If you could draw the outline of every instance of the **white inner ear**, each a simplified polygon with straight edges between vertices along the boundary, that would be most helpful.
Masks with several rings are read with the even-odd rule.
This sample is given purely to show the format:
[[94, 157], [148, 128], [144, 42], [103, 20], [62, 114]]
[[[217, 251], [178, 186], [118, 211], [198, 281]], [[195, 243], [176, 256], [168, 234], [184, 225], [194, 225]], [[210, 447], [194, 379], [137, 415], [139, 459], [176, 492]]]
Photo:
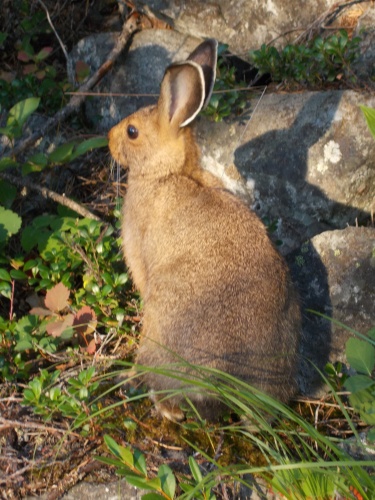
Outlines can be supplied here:
[[[188, 117], [184, 122], [180, 124], [180, 128], [185, 126], [192, 122], [201, 110], [203, 106], [205, 98], [205, 83], [204, 78], [203, 71], [200, 65], [192, 61], [187, 61], [182, 64], [188, 64], [195, 67], [199, 76], [200, 84], [201, 99], [199, 104], [193, 114]], [[189, 80], [182, 77], [178, 83], [177, 96], [178, 102], [186, 102], [190, 99], [191, 92], [197, 91], [197, 89], [192, 89], [191, 83]]]

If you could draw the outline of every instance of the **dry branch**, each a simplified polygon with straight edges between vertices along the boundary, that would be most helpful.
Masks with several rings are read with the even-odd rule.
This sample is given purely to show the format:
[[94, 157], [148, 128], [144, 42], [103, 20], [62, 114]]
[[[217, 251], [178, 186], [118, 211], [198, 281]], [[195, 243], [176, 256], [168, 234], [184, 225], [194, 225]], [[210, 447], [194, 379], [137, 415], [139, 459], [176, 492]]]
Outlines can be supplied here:
[[0, 175], [0, 179], [6, 180], [12, 184], [17, 186], [21, 188], [25, 187], [33, 191], [39, 192], [43, 197], [51, 199], [56, 202], [73, 210], [83, 217], [99, 221], [101, 221], [100, 217], [93, 214], [88, 210], [81, 205], [74, 201], [47, 188], [35, 184], [25, 177], [23, 178], [13, 176], [3, 171]]

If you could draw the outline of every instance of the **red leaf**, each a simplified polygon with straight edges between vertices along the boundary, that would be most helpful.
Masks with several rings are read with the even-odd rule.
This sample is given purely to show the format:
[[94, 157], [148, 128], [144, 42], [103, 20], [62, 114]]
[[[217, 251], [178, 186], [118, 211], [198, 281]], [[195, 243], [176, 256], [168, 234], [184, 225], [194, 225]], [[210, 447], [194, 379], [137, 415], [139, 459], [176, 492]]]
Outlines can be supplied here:
[[66, 286], [62, 283], [59, 283], [51, 289], [47, 291], [45, 299], [45, 306], [49, 309], [54, 312], [59, 312], [69, 305], [68, 300], [70, 292]]
[[54, 337], [59, 337], [65, 330], [73, 325], [73, 320], [74, 318], [72, 314], [69, 314], [62, 320], [49, 323], [46, 327], [46, 330], [48, 334], [53, 336]]
[[35, 57], [35, 60], [40, 61], [41, 61], [47, 58], [52, 51], [54, 49], [51, 47], [43, 47]]
[[87, 353], [90, 354], [94, 354], [96, 351], [96, 344], [95, 339], [92, 339], [89, 343], [86, 349]]
[[32, 74], [36, 72], [37, 71], [37, 67], [36, 64], [32, 63], [34, 64], [28, 64], [23, 67], [23, 74], [27, 75], [28, 74]]
[[17, 59], [23, 62], [29, 62], [31, 59], [30, 55], [28, 54], [24, 51], [19, 51], [17, 55]]
[[42, 317], [47, 316], [51, 316], [52, 311], [48, 309], [41, 307], [33, 307], [29, 312], [30, 314], [37, 315]]
[[44, 70], [40, 70], [35, 73], [36, 78], [40, 80], [43, 80], [46, 75], [46, 72]]
[[96, 328], [97, 324], [97, 319], [94, 311], [88, 306], [83, 306], [76, 314], [74, 318], [73, 326], [75, 327], [77, 333], [84, 335], [94, 332]]

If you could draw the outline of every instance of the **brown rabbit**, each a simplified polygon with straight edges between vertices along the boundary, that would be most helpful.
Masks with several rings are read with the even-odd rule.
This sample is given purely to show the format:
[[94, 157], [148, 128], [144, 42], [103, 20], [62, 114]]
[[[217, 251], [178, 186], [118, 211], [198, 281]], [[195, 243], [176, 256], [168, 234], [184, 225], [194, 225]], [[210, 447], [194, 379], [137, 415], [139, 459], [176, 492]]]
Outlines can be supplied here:
[[[122, 231], [125, 257], [135, 282], [144, 300], [144, 319], [137, 364], [155, 367], [180, 364], [185, 359], [185, 372], [191, 364], [217, 369], [244, 380], [285, 402], [294, 394], [298, 343], [300, 332], [300, 314], [298, 300], [290, 280], [286, 264], [269, 239], [264, 225], [247, 206], [224, 188], [220, 180], [201, 168], [198, 148], [189, 125], [210, 98], [215, 78], [217, 44], [215, 40], [207, 40], [197, 47], [186, 62], [169, 65], [162, 80], [159, 103], [142, 109], [123, 120], [109, 132], [109, 148], [114, 159], [129, 169], [128, 188], [124, 204]], [[163, 415], [173, 420], [181, 420], [184, 415], [179, 406], [186, 393], [204, 417], [216, 417], [222, 406], [215, 402], [212, 396], [191, 390], [182, 381], [151, 372], [144, 376], [151, 391], [175, 390], [173, 397], [167, 399], [156, 396], [157, 406]]]

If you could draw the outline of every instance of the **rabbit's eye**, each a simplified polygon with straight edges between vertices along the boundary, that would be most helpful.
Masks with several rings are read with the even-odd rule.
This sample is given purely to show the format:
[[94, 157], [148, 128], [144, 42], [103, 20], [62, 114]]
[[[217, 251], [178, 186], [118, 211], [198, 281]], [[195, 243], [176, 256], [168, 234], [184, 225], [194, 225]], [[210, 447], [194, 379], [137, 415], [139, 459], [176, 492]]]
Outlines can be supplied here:
[[138, 136], [138, 132], [137, 128], [132, 125], [129, 125], [127, 128], [127, 133], [129, 138], [132, 139], [136, 139]]

